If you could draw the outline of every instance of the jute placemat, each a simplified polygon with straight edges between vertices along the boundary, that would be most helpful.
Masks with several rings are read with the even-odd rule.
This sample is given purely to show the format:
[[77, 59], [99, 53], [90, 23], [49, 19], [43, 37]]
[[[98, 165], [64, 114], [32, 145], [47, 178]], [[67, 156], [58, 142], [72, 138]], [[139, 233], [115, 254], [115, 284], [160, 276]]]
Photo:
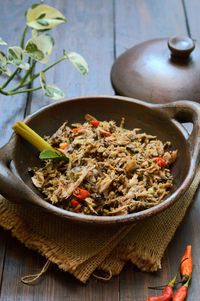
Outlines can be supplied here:
[[35, 250], [43, 255], [52, 262], [58, 265], [58, 267], [73, 274], [76, 278], [85, 283], [96, 269], [102, 270], [112, 275], [116, 275], [120, 273], [125, 263], [129, 260], [139, 268], [144, 271], [152, 272], [161, 268], [161, 260], [165, 251], [177, 228], [183, 219], [198, 187], [200, 180], [200, 166], [199, 166], [195, 177], [188, 191], [172, 206], [160, 214], [145, 221], [141, 222], [135, 226], [131, 225], [118, 228], [109, 226], [100, 227], [83, 225], [71, 224], [34, 207], [29, 210], [22, 205], [12, 203], [0, 196], [0, 225], [6, 229], [11, 231], [12, 235], [18, 239], [29, 248]]

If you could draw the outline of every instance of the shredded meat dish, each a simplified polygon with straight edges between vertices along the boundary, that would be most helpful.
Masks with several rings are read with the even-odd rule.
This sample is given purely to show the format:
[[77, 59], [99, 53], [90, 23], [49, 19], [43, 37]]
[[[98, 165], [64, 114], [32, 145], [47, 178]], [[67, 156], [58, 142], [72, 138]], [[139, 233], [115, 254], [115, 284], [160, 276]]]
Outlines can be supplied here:
[[67, 210], [88, 215], [110, 216], [123, 215], [147, 209], [160, 203], [165, 198], [173, 184], [173, 179], [170, 169], [171, 164], [176, 160], [177, 154], [177, 150], [171, 150], [171, 144], [168, 140], [163, 144], [157, 137], [142, 132], [137, 128], [130, 130], [124, 128], [124, 118], [118, 127], [115, 121], [99, 121], [87, 113], [84, 124], [79, 123], [68, 126], [66, 121], [51, 137], [46, 138], [49, 143], [56, 149], [69, 158], [69, 162], [46, 160], [41, 168], [33, 168], [32, 182], [44, 195], [46, 200], [55, 205]]

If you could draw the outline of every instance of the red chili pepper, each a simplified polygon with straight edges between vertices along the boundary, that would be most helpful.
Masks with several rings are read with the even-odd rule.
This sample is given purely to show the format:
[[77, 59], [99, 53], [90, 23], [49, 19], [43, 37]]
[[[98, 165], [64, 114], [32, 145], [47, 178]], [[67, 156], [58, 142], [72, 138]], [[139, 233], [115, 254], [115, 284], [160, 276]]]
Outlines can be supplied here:
[[187, 245], [183, 255], [181, 259], [180, 269], [181, 279], [182, 283], [188, 282], [186, 281], [191, 277], [192, 273], [192, 247], [191, 245]]
[[163, 158], [159, 157], [155, 157], [153, 160], [161, 167], [166, 167], [167, 165], [167, 163]]
[[71, 205], [74, 209], [75, 208], [79, 205], [81, 204], [74, 198], [71, 200]]
[[90, 123], [93, 127], [98, 127], [100, 123], [100, 121], [93, 119], [95, 120], [91, 120]]
[[85, 189], [81, 188], [77, 188], [73, 194], [74, 196], [81, 200], [83, 200], [88, 197], [90, 196], [90, 192]]
[[177, 274], [167, 285], [162, 292], [162, 295], [158, 296], [154, 296], [147, 299], [144, 301], [170, 301], [173, 295], [173, 288], [176, 282]]
[[191, 278], [189, 278], [185, 284], [178, 288], [178, 289], [174, 295], [172, 301], [183, 301], [185, 300], [187, 296], [189, 283]]

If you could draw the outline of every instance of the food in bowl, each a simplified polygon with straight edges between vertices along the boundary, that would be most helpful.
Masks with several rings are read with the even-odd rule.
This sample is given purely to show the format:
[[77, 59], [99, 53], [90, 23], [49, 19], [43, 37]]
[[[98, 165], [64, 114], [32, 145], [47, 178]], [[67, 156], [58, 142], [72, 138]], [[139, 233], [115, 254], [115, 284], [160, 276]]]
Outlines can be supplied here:
[[84, 124], [76, 123], [68, 126], [66, 121], [51, 137], [46, 137], [47, 141], [53, 148], [58, 150], [68, 157], [69, 161], [58, 161], [46, 160], [42, 167], [35, 167], [30, 170], [33, 172], [32, 181], [39, 191], [43, 193], [47, 201], [66, 210], [87, 215], [109, 216], [122, 215], [140, 211], [154, 206], [160, 203], [168, 194], [173, 184], [173, 177], [169, 168], [177, 158], [177, 150], [171, 150], [171, 141], [162, 142], [155, 136], [141, 132], [141, 130], [137, 128], [131, 130], [124, 128], [125, 121], [122, 117], [121, 125], [117, 125], [115, 121], [99, 121], [93, 116], [86, 114]]

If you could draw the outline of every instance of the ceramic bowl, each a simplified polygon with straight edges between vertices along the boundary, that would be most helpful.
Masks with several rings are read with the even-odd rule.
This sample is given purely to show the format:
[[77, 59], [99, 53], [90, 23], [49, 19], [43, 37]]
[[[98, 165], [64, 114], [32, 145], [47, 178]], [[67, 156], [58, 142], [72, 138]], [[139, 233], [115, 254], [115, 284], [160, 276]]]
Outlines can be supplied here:
[[[174, 177], [174, 184], [168, 196], [159, 204], [149, 209], [127, 215], [103, 217], [101, 216], [91, 216], [70, 212], [59, 208], [45, 201], [42, 196], [32, 184], [28, 170], [29, 167], [41, 165], [41, 163], [38, 158], [38, 152], [28, 143], [16, 134], [13, 134], [7, 145], [0, 149], [0, 190], [1, 194], [13, 202], [19, 202], [28, 207], [37, 206], [51, 214], [55, 214], [61, 218], [75, 222], [102, 224], [117, 224], [134, 223], [158, 214], [173, 204], [188, 188], [194, 176], [199, 159], [200, 139], [200, 104], [190, 101], [182, 101], [166, 104], [152, 104], [129, 98], [117, 96], [85, 96], [58, 102], [43, 108], [25, 119], [25, 122], [34, 130], [42, 136], [53, 134], [56, 130], [64, 121], [68, 120], [69, 124], [76, 122], [83, 122], [85, 113], [93, 115], [100, 120], [114, 120], [119, 124], [122, 117], [125, 117], [126, 123], [126, 128], [131, 129], [137, 127], [150, 134], [155, 135], [164, 142], [168, 140], [172, 142], [173, 149], [178, 149], [178, 157], [172, 168], [172, 173]], [[186, 121], [193, 123], [193, 129], [189, 138], [181, 123]]]

